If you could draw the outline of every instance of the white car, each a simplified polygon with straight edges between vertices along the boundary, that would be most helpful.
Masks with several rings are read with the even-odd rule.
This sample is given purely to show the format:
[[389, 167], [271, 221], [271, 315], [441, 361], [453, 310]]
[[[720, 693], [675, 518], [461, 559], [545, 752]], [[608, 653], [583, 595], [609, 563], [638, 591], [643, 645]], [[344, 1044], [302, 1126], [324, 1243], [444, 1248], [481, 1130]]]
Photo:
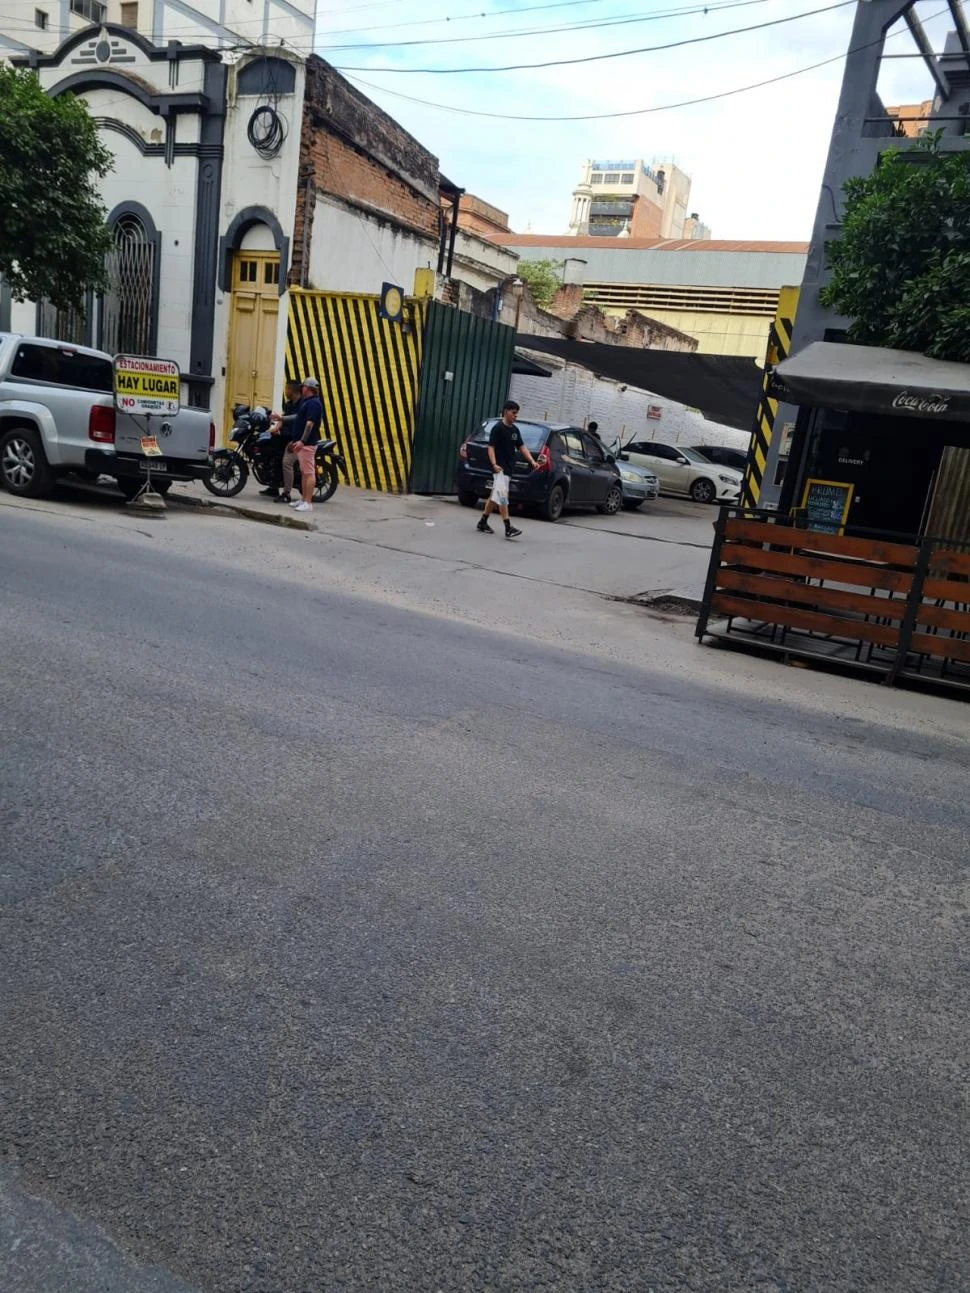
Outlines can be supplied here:
[[654, 441], [634, 441], [623, 446], [620, 458], [647, 469], [658, 477], [661, 494], [689, 497], [696, 502], [730, 504], [739, 502], [743, 477], [741, 471], [712, 463], [691, 448]]

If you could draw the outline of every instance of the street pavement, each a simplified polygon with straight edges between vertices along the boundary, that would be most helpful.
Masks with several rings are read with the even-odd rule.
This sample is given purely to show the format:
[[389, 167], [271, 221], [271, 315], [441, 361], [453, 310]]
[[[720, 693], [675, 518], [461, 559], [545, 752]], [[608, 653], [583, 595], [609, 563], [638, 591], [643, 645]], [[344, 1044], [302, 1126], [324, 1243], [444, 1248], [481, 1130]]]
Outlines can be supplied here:
[[[342, 486], [327, 504], [316, 506], [306, 525], [322, 533], [430, 557], [443, 555], [505, 573], [516, 573], [525, 559], [532, 576], [574, 588], [620, 597], [673, 595], [690, 602], [701, 599], [712, 543], [716, 509], [685, 500], [662, 498], [645, 503], [640, 510], [607, 517], [590, 510], [570, 510], [555, 526], [526, 516], [516, 522], [527, 534], [528, 557], [523, 559], [498, 533], [492, 543], [475, 532], [476, 512], [460, 508], [455, 497], [394, 496]], [[276, 520], [282, 512], [291, 522], [303, 520], [291, 510], [261, 496], [253, 480], [229, 505], [244, 509], [246, 515]], [[204, 506], [218, 502], [199, 482], [173, 488], [171, 498]]]
[[0, 498], [3, 592], [0, 916], [0, 1287], [15, 1293], [315, 1293], [319, 1290], [671, 1290], [968, 1290], [967, 1201], [968, 710], [964, 704], [692, 645], [691, 624], [546, 578], [540, 544], [577, 528], [529, 526], [526, 543], [498, 545], [506, 571], [463, 558], [467, 512], [428, 502], [439, 548], [324, 532], [294, 532], [173, 508], [163, 521], [82, 494], [37, 505]]

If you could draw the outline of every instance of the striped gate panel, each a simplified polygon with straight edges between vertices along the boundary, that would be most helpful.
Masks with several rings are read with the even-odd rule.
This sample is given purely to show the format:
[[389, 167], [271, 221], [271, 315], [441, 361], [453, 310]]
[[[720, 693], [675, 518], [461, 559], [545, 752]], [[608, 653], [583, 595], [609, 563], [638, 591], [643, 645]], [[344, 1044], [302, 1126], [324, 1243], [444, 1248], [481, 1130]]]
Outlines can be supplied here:
[[769, 450], [773, 438], [778, 402], [767, 395], [770, 368], [786, 359], [790, 353], [793, 324], [799, 292], [798, 288], [781, 288], [777, 315], [770, 328], [762, 390], [757, 408], [742, 488], [741, 502], [743, 507], [755, 508], [759, 505]]
[[294, 380], [310, 374], [320, 379], [326, 429], [346, 458], [352, 484], [385, 492], [405, 492], [410, 472], [423, 326], [420, 304], [410, 303], [403, 325], [379, 318], [379, 297], [291, 290], [286, 350], [286, 377]]

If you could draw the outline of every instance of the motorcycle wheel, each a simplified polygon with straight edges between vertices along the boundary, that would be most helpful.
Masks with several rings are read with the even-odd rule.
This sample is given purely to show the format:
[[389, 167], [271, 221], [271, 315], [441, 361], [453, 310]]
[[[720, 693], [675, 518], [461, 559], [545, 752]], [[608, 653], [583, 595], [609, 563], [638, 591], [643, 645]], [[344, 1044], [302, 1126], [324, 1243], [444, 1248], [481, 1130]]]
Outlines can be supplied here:
[[240, 455], [227, 451], [218, 451], [212, 455], [212, 472], [204, 481], [205, 487], [215, 496], [225, 498], [234, 497], [240, 493], [247, 483], [249, 475], [248, 465]]
[[330, 499], [335, 492], [338, 484], [337, 472], [333, 463], [327, 462], [317, 462], [316, 467], [316, 487], [314, 497], [315, 501], [323, 503]]

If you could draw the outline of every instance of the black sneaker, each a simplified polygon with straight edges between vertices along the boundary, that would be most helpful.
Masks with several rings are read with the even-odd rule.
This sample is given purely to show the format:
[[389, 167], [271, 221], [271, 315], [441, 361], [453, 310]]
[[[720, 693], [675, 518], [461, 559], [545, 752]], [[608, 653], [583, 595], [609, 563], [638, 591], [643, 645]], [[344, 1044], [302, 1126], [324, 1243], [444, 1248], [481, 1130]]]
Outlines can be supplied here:
[[522, 531], [510, 525], [506, 527], [505, 536], [508, 539], [512, 539], [521, 536]]
[[276, 487], [268, 487], [259, 491], [260, 495], [270, 497], [274, 497], [278, 496], [278, 491]]
[[277, 494], [274, 500], [275, 502], [288, 504], [293, 501], [291, 495], [287, 493], [287, 494]]
[[494, 532], [491, 527], [490, 527], [486, 518], [482, 516], [476, 527], [478, 532], [489, 534], [493, 534]]

